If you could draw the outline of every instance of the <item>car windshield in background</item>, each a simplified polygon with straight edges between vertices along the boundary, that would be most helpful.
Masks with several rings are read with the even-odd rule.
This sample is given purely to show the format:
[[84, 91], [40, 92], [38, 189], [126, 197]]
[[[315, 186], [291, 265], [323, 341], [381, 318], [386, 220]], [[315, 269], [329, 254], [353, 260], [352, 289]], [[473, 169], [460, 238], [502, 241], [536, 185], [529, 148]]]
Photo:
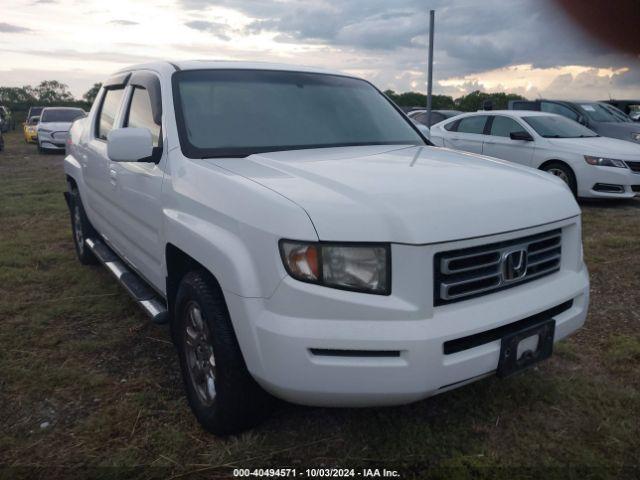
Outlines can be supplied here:
[[77, 119], [86, 115], [84, 113], [82, 110], [65, 110], [49, 109], [44, 111], [41, 117], [41, 123], [64, 122], [72, 122]]
[[591, 130], [572, 120], [560, 116], [543, 115], [524, 117], [522, 118], [541, 136], [547, 138], [576, 138], [597, 137], [598, 135]]
[[598, 103], [581, 103], [580, 106], [586, 113], [590, 120], [597, 122], [609, 122], [622, 123], [631, 122], [632, 120], [622, 113], [612, 107]]
[[375, 88], [365, 81], [335, 75], [293, 72], [250, 70], [204, 70], [176, 72], [173, 77], [174, 98], [182, 151], [191, 158], [223, 157], [244, 157], [255, 153], [297, 149], [346, 146], [396, 144], [423, 145], [424, 141], [411, 124]]

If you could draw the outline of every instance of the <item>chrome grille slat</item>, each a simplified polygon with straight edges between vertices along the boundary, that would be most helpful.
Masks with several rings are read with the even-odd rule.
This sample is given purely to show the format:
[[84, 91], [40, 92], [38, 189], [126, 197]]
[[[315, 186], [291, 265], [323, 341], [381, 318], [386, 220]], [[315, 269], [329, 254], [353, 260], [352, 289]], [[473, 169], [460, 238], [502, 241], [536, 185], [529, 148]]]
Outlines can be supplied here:
[[[507, 241], [463, 249], [437, 253], [434, 259], [434, 305], [439, 305], [459, 301], [511, 287], [555, 272], [560, 270], [561, 256], [562, 231], [557, 229], [551, 231]], [[508, 261], [520, 257], [519, 251], [526, 261], [526, 269], [518, 265], [518, 276], [513, 275], [513, 264], [509, 266]], [[474, 259], [481, 263], [474, 264]]]
[[528, 261], [528, 268], [530, 268], [540, 264], [543, 264], [553, 260], [560, 260], [561, 256], [559, 252], [558, 254], [553, 255], [544, 257], [539, 259], [531, 260]]

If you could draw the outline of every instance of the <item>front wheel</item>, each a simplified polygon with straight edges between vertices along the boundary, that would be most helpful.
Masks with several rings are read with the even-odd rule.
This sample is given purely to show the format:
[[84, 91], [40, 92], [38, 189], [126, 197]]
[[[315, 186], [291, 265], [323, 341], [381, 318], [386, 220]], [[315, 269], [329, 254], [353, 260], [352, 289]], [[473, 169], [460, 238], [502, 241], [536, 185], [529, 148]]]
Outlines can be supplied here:
[[173, 331], [173, 335], [177, 348], [188, 401], [199, 423], [208, 431], [217, 435], [233, 434], [255, 426], [269, 414], [272, 398], [257, 384], [248, 371], [238, 344], [221, 290], [212, 277], [203, 271], [194, 271], [187, 274], [181, 282], [176, 298]]
[[542, 167], [542, 170], [547, 172], [559, 178], [565, 182], [569, 187], [573, 194], [573, 195], [577, 197], [577, 183], [575, 175], [570, 167], [565, 164], [561, 162], [551, 162]]

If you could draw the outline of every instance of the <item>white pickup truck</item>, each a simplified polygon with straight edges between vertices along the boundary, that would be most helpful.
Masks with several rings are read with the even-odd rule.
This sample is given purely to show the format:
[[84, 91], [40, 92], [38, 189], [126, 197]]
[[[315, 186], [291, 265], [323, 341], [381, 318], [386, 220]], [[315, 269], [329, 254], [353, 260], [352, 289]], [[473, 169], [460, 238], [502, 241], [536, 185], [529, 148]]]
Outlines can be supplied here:
[[589, 282], [582, 255], [580, 210], [565, 183], [548, 174], [489, 158], [432, 147], [406, 116], [370, 83], [350, 76], [309, 68], [252, 63], [190, 61], [147, 64], [122, 70], [105, 82], [87, 118], [76, 121], [71, 128], [64, 165], [75, 245], [81, 263], [104, 263], [156, 323], [169, 322], [180, 361], [189, 403], [203, 427], [217, 434], [228, 434], [253, 426], [268, 414], [273, 396], [305, 405], [342, 406], [392, 405], [416, 401], [492, 374], [507, 376], [549, 356], [555, 343], [581, 327], [587, 314]]

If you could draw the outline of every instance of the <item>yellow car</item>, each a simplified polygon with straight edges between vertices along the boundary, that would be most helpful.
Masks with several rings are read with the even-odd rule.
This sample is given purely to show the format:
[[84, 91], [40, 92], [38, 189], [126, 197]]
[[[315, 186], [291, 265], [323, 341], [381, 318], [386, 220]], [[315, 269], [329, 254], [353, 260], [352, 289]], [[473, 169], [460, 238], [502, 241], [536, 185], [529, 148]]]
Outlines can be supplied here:
[[33, 116], [26, 121], [23, 125], [24, 137], [26, 143], [37, 143], [37, 125], [39, 121], [40, 116]]

